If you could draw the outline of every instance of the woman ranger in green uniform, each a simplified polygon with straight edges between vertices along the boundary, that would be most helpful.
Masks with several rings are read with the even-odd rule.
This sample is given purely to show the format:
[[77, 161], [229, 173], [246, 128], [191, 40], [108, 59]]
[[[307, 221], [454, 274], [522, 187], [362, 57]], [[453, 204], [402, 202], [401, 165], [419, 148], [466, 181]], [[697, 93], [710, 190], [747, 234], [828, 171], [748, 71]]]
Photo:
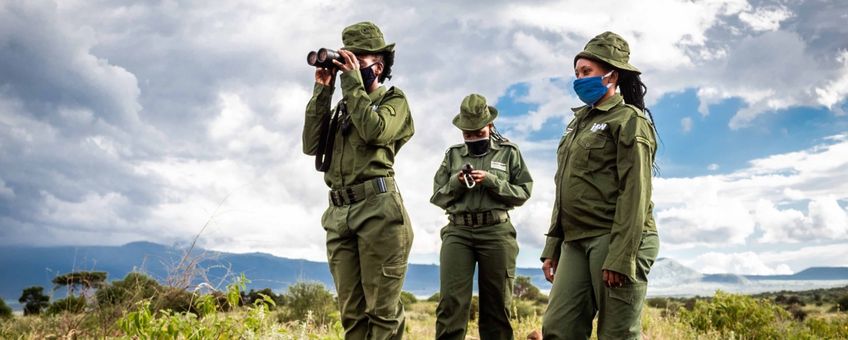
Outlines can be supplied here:
[[639, 78], [640, 71], [629, 63], [629, 45], [620, 37], [610, 31], [594, 37], [575, 58], [575, 92], [586, 105], [575, 109], [574, 118], [568, 126], [558, 148], [558, 169], [555, 177], [556, 199], [546, 245], [541, 257], [546, 278], [553, 282], [549, 304], [543, 319], [543, 335], [544, 339], [588, 339], [591, 335], [593, 318], [598, 315], [598, 339], [636, 339], [640, 337], [640, 315], [647, 288], [647, 276], [658, 252], [659, 244], [655, 223], [652, 215], [651, 188], [652, 167], [656, 150], [656, 130], [643, 100], [646, 88]]
[[447, 151], [444, 159], [434, 178], [434, 192], [430, 202], [446, 210], [450, 222], [441, 230], [440, 277], [441, 298], [437, 309], [436, 338], [441, 339], [464, 339], [469, 316], [475, 264], [479, 266], [478, 285], [480, 300], [479, 332], [481, 339], [512, 339], [513, 332], [509, 320], [509, 308], [518, 249], [515, 230], [509, 219], [508, 210], [521, 205], [531, 196], [532, 180], [517, 146], [504, 138], [496, 131], [492, 123], [498, 114], [496, 108], [487, 105], [484, 97], [472, 93], [461, 102], [460, 111], [452, 123], [462, 131], [465, 143], [452, 146]]

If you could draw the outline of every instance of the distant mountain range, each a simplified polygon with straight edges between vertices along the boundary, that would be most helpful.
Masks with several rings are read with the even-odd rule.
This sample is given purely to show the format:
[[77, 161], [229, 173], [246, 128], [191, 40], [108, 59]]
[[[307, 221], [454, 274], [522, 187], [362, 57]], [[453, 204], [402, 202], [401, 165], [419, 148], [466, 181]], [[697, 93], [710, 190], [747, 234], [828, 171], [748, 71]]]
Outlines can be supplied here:
[[[169, 268], [175, 268], [187, 250], [148, 242], [135, 242], [120, 246], [82, 246], [42, 247], [8, 246], [0, 247], [0, 296], [14, 306], [23, 289], [30, 286], [43, 286], [48, 292], [52, 288], [51, 279], [58, 275], [73, 271], [88, 270], [108, 272], [109, 281], [123, 278], [130, 271], [141, 271], [164, 283], [169, 275]], [[786, 289], [793, 290], [808, 289], [848, 284], [848, 267], [815, 267], [790, 275], [771, 275], [702, 274], [670, 259], [657, 259], [650, 275], [651, 295], [684, 295], [709, 294], [716, 289], [745, 292], [767, 289], [779, 290]], [[242, 273], [251, 281], [247, 289], [271, 288], [276, 291], [282, 291], [292, 283], [305, 280], [322, 282], [333, 291], [333, 282], [326, 263], [278, 257], [263, 253], [236, 254], [195, 249], [189, 258], [200, 260], [199, 267], [206, 268], [206, 278], [214, 285], [220, 282], [223, 287], [232, 276]], [[410, 264], [404, 289], [418, 296], [428, 296], [439, 290], [439, 268], [435, 265]], [[517, 275], [530, 276], [533, 283], [545, 291], [550, 289], [539, 268], [518, 268]], [[58, 297], [63, 297], [64, 293], [57, 293]]]

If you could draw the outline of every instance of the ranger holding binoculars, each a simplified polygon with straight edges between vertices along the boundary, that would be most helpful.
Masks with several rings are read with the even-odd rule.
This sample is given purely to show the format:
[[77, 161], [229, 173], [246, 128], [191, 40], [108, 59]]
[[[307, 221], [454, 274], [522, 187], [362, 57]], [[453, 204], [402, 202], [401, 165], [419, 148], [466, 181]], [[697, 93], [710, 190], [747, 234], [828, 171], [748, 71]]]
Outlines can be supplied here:
[[437, 308], [436, 339], [465, 339], [470, 312], [475, 266], [479, 267], [478, 277], [479, 293], [479, 333], [482, 340], [512, 339], [513, 330], [510, 324], [510, 307], [518, 250], [516, 232], [507, 211], [523, 204], [531, 195], [532, 179], [517, 145], [500, 135], [493, 123], [499, 112], [494, 106], [489, 106], [482, 95], [472, 94], [464, 98], [452, 123], [461, 131], [464, 143], [450, 146], [434, 178], [434, 191], [430, 201], [444, 210], [448, 216], [448, 223], [441, 231], [442, 246], [440, 253], [440, 300]]
[[[337, 51], [322, 49], [308, 54], [307, 62], [316, 67], [314, 92], [306, 108], [303, 141], [303, 153], [316, 156], [316, 169], [325, 173], [324, 179], [329, 188], [329, 206], [322, 218], [322, 225], [326, 232], [328, 261], [338, 296], [341, 320], [346, 339], [401, 339], [404, 326], [404, 308], [399, 300], [413, 237], [410, 221], [395, 183], [393, 165], [397, 153], [414, 133], [413, 122], [405, 95], [395, 87], [387, 89], [380, 84], [391, 77], [391, 70], [394, 60], [394, 44], [386, 44], [379, 28], [371, 22], [361, 22], [345, 28], [342, 33], [344, 48]], [[331, 102], [336, 75], [341, 70], [342, 100], [331, 110]]]

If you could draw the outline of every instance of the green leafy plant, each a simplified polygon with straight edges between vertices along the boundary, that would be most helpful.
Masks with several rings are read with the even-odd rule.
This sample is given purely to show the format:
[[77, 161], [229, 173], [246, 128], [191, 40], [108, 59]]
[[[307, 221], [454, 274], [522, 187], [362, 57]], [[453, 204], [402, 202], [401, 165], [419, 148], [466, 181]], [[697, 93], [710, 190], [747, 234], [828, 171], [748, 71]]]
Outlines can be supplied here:
[[768, 299], [756, 299], [748, 296], [728, 294], [718, 290], [713, 299], [708, 301], [704, 300], [697, 301], [691, 311], [685, 310], [680, 313], [680, 318], [687, 324], [701, 332], [716, 331], [725, 334], [747, 338], [776, 338], [785, 333], [785, 329], [781, 329], [782, 321], [792, 319], [788, 312]]

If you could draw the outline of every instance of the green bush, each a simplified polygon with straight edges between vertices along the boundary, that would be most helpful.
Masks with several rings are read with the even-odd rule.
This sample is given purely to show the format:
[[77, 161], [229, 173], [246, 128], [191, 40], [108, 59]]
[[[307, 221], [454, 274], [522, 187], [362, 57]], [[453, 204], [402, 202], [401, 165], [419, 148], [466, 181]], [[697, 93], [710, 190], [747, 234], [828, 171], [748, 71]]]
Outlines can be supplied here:
[[845, 312], [848, 311], [848, 294], [845, 295], [837, 299], [836, 303], [837, 307], [838, 305], [839, 311]]
[[441, 297], [440, 292], [436, 292], [427, 299], [428, 302], [439, 302]]
[[4, 299], [0, 298], [0, 319], [8, 319], [12, 317], [13, 316], [13, 312], [11, 308], [6, 304]]
[[402, 291], [400, 297], [400, 299], [403, 305], [407, 306], [418, 302], [417, 298], [411, 293], [406, 291]]
[[178, 313], [188, 312], [192, 312], [196, 313], [193, 303], [197, 296], [181, 288], [168, 287], [161, 290], [158, 295], [155, 296], [151, 307], [153, 311], [168, 310]]
[[804, 321], [803, 328], [799, 333], [794, 334], [793, 338], [805, 339], [848, 339], [848, 318], [829, 318], [825, 319], [819, 318], [809, 318]]
[[86, 302], [86, 298], [83, 296], [69, 296], [63, 299], [57, 300], [51, 304], [47, 309], [47, 315], [55, 315], [64, 312], [75, 314], [81, 313], [85, 310]]
[[286, 295], [286, 300], [287, 304], [278, 315], [280, 321], [285, 322], [297, 320], [304, 320], [310, 317], [319, 324], [331, 324], [334, 320], [330, 316], [336, 309], [336, 302], [333, 296], [325, 287], [322, 283], [316, 282], [298, 282], [288, 287]]
[[[136, 310], [128, 313], [117, 322], [117, 326], [122, 330], [126, 338], [140, 339], [252, 339], [277, 338], [281, 335], [286, 336], [286, 332], [281, 334], [267, 311], [274, 303], [270, 297], [255, 301], [251, 305], [241, 306], [242, 293], [247, 281], [243, 274], [237, 281], [228, 286], [226, 291], [213, 294], [199, 295], [195, 301], [196, 307], [205, 316], [201, 317], [194, 313], [175, 313], [169, 310], [164, 310], [156, 312], [151, 310], [149, 301], [143, 300], [137, 304]], [[234, 313], [217, 313], [223, 307], [236, 312]], [[222, 295], [224, 302], [218, 302]]]
[[686, 324], [701, 332], [715, 331], [730, 336], [755, 339], [778, 338], [784, 334], [786, 330], [782, 328], [783, 322], [791, 318], [788, 312], [768, 299], [756, 299], [748, 296], [728, 294], [718, 290], [711, 301], [701, 300], [697, 301], [691, 311], [685, 310], [681, 311], [680, 318]]
[[244, 302], [246, 305], [250, 305], [257, 301], [264, 301], [265, 298], [263, 296], [267, 297], [274, 301], [275, 305], [270, 309], [274, 311], [277, 307], [281, 307], [286, 305], [285, 294], [277, 294], [273, 292], [270, 288], [265, 288], [258, 291], [251, 289], [250, 292], [246, 294], [244, 298]]
[[650, 307], [656, 308], [659, 309], [665, 309], [669, 307], [669, 299], [667, 298], [662, 298], [659, 297], [655, 298], [650, 298], [646, 299], [646, 304]]
[[130, 305], [142, 300], [153, 298], [161, 288], [158, 282], [146, 275], [138, 272], [131, 272], [126, 275], [123, 280], [117, 280], [100, 288], [95, 295], [98, 303], [102, 306], [109, 306]]

